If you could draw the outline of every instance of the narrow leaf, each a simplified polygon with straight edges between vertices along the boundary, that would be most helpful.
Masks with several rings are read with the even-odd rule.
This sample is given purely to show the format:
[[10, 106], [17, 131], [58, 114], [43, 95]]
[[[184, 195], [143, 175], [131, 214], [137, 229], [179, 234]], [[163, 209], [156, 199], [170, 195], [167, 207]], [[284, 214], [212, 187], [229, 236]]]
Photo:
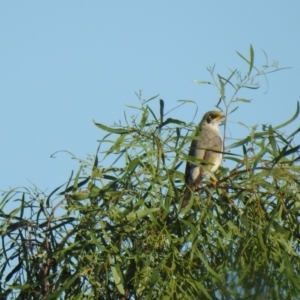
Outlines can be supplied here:
[[271, 145], [273, 151], [273, 155], [276, 156], [278, 153], [276, 145], [276, 142], [274, 136], [274, 132], [271, 125], [270, 125], [268, 129], [269, 133], [269, 141]]
[[237, 107], [236, 107], [229, 112], [229, 114], [231, 114], [236, 111], [239, 107], [238, 105]]
[[225, 85], [221, 78], [222, 77], [218, 75], [219, 82], [220, 86], [219, 89], [221, 98], [224, 99], [225, 97]]
[[90, 179], [90, 177], [87, 177], [87, 178], [77, 184], [76, 188], [74, 188], [74, 185], [68, 188], [64, 191], [63, 192], [58, 194], [59, 195], [63, 195], [71, 191], [75, 190], [75, 189], [85, 185]]
[[157, 118], [152, 109], [148, 106], [147, 107], [148, 109], [152, 115], [156, 122], [158, 122]]
[[245, 61], [250, 65], [250, 62], [241, 54], [237, 51], [235, 52]]
[[282, 124], [275, 127], [274, 128], [274, 129], [278, 129], [284, 127], [292, 122], [298, 117], [299, 113], [299, 101], [297, 101], [297, 104], [296, 111], [292, 118], [291, 119], [287, 121]]
[[110, 254], [109, 257], [109, 258], [111, 266], [112, 273], [114, 280], [115, 283], [117, 288], [121, 295], [125, 295], [125, 290], [123, 284], [123, 277], [119, 266], [115, 264], [114, 263], [112, 258]]
[[231, 102], [238, 102], [251, 103], [251, 100], [242, 98], [237, 98]]
[[145, 110], [144, 108], [141, 120], [139, 125], [142, 127], [144, 127], [146, 123], [148, 118], [149, 112], [146, 108]]
[[94, 124], [101, 129], [108, 132], [112, 133], [121, 134], [135, 132], [136, 130], [132, 128], [126, 128], [128, 129], [122, 128], [114, 128], [108, 127], [102, 124], [98, 123], [97, 124], [94, 120]]
[[78, 182], [80, 174], [83, 168], [83, 165], [81, 165], [78, 171], [74, 180], [73, 191], [74, 191], [76, 190], [78, 186]]
[[254, 86], [243, 86], [244, 88], [253, 89], [258, 89], [259, 87], [260, 86], [256, 86], [252, 85]]
[[153, 100], [159, 96], [159, 94], [156, 95], [144, 101], [146, 102], [143, 103], [147, 103]]
[[248, 76], [250, 75], [253, 67], [254, 61], [254, 51], [252, 45], [250, 45], [250, 60], [249, 67]]
[[283, 155], [284, 157], [296, 152], [300, 149], [300, 145], [297, 146], [288, 150], [283, 153]]
[[160, 101], [160, 123], [164, 122], [163, 121], [164, 113], [164, 102], [161, 98]]
[[170, 118], [169, 118], [166, 120], [162, 123], [161, 123], [159, 127], [161, 128], [162, 127], [166, 125], [171, 123], [181, 125], [186, 125], [186, 123], [182, 121], [176, 119]]
[[211, 82], [206, 81], [192, 80], [194, 83], [199, 84], [211, 84]]

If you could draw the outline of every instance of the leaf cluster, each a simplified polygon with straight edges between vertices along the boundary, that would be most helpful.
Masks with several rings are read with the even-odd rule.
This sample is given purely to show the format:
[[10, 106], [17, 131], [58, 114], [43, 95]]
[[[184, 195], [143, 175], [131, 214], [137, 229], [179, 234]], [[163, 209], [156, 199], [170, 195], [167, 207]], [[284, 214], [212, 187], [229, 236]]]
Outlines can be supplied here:
[[[232, 164], [232, 168], [222, 168], [216, 175], [218, 183], [214, 185], [208, 177], [204, 182], [202, 188], [195, 192], [189, 205], [180, 211], [180, 205], [185, 187], [183, 169], [183, 163], [188, 160], [197, 163], [185, 153], [191, 140], [190, 133], [195, 126], [167, 116], [164, 100], [160, 99], [158, 113], [150, 106], [158, 97], [143, 101], [139, 93], [140, 107], [131, 107], [138, 112], [129, 122], [125, 115], [125, 123], [109, 126], [95, 122], [96, 126], [107, 133], [100, 141], [95, 155], [91, 161], [81, 161], [81, 166], [75, 175], [71, 174], [68, 182], [47, 195], [36, 189], [17, 189], [4, 193], [0, 204], [1, 234], [1, 261], [0, 292], [2, 298], [21, 299], [296, 299], [300, 293], [300, 237], [299, 218], [300, 207], [299, 180], [300, 176], [299, 155], [300, 146], [293, 144], [300, 128], [287, 135], [280, 130], [295, 120], [299, 113], [299, 105], [290, 120], [278, 126], [263, 126], [259, 132], [255, 125], [247, 137], [226, 147], [224, 158]], [[254, 52], [250, 46], [250, 59], [245, 59], [250, 68], [244, 78], [238, 74], [236, 86], [232, 81], [237, 71], [225, 79], [219, 75], [215, 82], [221, 96], [221, 102], [228, 114], [237, 95], [227, 100], [223, 89], [227, 84], [234, 87], [234, 94], [252, 81], [251, 72], [257, 70], [256, 77], [266, 73], [254, 67]], [[7, 212], [8, 203], [16, 203], [17, 208]]]

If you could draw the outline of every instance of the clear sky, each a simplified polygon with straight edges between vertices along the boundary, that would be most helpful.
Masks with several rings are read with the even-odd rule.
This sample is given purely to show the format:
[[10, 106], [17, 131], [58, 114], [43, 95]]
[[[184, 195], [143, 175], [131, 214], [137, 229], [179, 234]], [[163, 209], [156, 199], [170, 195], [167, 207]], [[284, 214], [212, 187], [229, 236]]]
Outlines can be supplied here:
[[[109, 126], [124, 119], [124, 110], [131, 114], [124, 104], [139, 105], [135, 92], [142, 90], [146, 99], [158, 94], [164, 99], [166, 108], [173, 108], [180, 99], [193, 100], [198, 103], [199, 109], [196, 121], [198, 122], [206, 111], [213, 109], [219, 97], [216, 89], [193, 83], [193, 79], [199, 80], [210, 79], [206, 68], [216, 63], [216, 73], [227, 75], [229, 68], [244, 68], [245, 64], [237, 57], [235, 50], [248, 56], [249, 44], [253, 45], [258, 68], [265, 64], [262, 49], [267, 53], [269, 61], [279, 61], [279, 66], [293, 68], [269, 75], [269, 92], [264, 83], [262, 89], [251, 94], [252, 104], [243, 106], [228, 118], [231, 137], [240, 136], [240, 127], [235, 123], [240, 121], [248, 125], [261, 124], [279, 124], [288, 119], [295, 112], [296, 102], [299, 98], [300, 53], [300, 1], [199, 1], [159, 1], [155, 0], [141, 1], [120, 0], [108, 1], [55, 1], [0, 1], [0, 112], [1, 151], [0, 162], [1, 170], [0, 191], [14, 187], [35, 185], [41, 189], [51, 191], [67, 180], [72, 170], [77, 171], [80, 165], [63, 152], [50, 159], [51, 154], [59, 150], [67, 150], [84, 159], [96, 152], [97, 142], [104, 134], [93, 125], [92, 119]], [[173, 115], [187, 122], [192, 120], [194, 105], [183, 107]]]

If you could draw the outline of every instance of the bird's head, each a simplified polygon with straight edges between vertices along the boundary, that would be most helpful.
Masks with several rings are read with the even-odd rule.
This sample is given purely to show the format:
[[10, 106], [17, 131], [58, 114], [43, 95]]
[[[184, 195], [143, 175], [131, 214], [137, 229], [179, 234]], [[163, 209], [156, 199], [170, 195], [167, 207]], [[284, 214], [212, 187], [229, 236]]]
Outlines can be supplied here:
[[226, 117], [225, 115], [220, 112], [216, 111], [209, 111], [204, 115], [200, 124], [200, 126], [208, 126], [217, 127], [220, 121]]

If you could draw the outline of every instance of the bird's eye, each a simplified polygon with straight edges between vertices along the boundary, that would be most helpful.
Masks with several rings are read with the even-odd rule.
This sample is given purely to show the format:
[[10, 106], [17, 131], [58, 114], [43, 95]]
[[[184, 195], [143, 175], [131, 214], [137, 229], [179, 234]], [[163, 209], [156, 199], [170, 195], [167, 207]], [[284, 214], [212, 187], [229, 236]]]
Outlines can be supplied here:
[[208, 116], [207, 121], [208, 124], [210, 124], [212, 120], [211, 116]]

